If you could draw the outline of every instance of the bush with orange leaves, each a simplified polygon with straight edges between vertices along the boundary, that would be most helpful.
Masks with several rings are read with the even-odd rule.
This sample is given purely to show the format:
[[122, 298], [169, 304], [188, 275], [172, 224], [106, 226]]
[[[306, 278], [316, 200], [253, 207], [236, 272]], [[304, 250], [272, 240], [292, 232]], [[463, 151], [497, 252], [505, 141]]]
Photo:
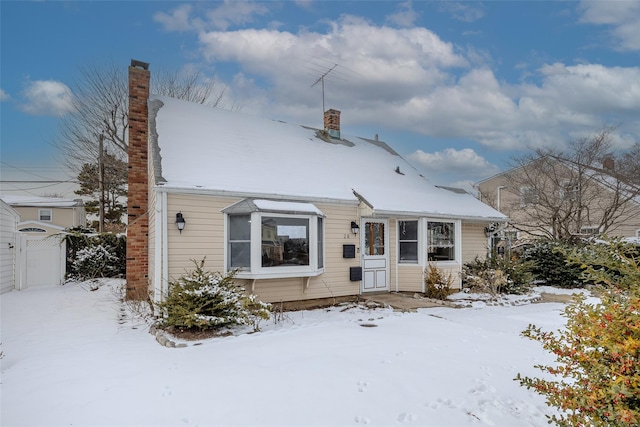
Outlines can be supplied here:
[[532, 324], [523, 332], [524, 336], [540, 342], [545, 349], [553, 353], [556, 359], [554, 366], [537, 365], [539, 369], [553, 376], [554, 380], [516, 376], [523, 386], [545, 396], [548, 405], [559, 409], [558, 415], [549, 416], [549, 422], [561, 426], [640, 426], [640, 247], [615, 240], [596, 243], [568, 254], [571, 261], [581, 266], [585, 279], [597, 283], [600, 299], [598, 303], [589, 302], [580, 296], [567, 306], [564, 313], [567, 319], [566, 329], [546, 333]]

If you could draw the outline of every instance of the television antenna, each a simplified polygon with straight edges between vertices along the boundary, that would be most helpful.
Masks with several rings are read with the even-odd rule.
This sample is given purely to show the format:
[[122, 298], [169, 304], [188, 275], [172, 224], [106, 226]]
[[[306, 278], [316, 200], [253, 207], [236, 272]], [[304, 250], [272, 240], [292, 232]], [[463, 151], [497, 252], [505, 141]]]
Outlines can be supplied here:
[[340, 80], [345, 81], [360, 75], [355, 71], [351, 70], [335, 62], [319, 57], [311, 56], [310, 59], [306, 60], [306, 68], [316, 75], [321, 74], [310, 87], [314, 87], [320, 83], [322, 90], [322, 102], [323, 114], [325, 110], [325, 80]]
[[321, 82], [322, 92], [322, 110], [324, 114], [325, 108], [325, 87], [324, 83], [325, 77], [326, 77], [339, 65], [336, 63], [329, 69], [320, 76], [311, 86], [312, 87], [316, 86], [319, 82]]

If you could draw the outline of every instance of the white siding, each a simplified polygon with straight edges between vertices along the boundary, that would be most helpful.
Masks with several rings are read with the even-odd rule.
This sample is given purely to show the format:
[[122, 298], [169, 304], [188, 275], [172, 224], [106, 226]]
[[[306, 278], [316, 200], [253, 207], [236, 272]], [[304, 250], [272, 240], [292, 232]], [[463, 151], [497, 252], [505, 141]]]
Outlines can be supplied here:
[[[225, 268], [224, 261], [225, 238], [224, 233], [224, 215], [221, 210], [240, 200], [239, 198], [232, 198], [169, 193], [167, 207], [169, 252], [168, 257], [168, 273], [170, 280], [174, 280], [193, 268], [194, 264], [192, 260], [200, 261], [206, 257], [205, 266], [206, 270], [223, 272]], [[343, 244], [354, 244], [359, 247], [359, 237], [351, 234], [350, 225], [352, 221], [357, 219], [357, 205], [339, 205], [314, 203], [325, 215], [325, 272], [319, 276], [306, 279], [301, 278], [256, 280], [254, 286], [254, 291], [263, 300], [269, 302], [290, 301], [360, 294], [360, 283], [349, 281], [349, 267], [360, 265], [359, 257], [352, 259], [342, 259]], [[179, 211], [183, 213], [186, 223], [185, 229], [180, 234], [172, 220]], [[239, 281], [249, 286], [251, 281]]]
[[16, 265], [18, 249], [18, 240], [17, 225], [19, 220], [18, 213], [0, 199], [0, 293], [8, 292], [15, 288], [16, 272]]

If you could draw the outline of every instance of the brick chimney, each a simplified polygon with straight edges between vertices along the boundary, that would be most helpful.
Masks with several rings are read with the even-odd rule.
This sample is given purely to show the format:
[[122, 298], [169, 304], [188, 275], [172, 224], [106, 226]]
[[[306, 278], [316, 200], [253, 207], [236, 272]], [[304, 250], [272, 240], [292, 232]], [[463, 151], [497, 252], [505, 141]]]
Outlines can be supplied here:
[[149, 64], [138, 61], [132, 60], [129, 69], [129, 118], [128, 175], [128, 199], [127, 210], [128, 218], [126, 252], [126, 299], [144, 300], [148, 298], [148, 168], [148, 105], [150, 77]]
[[613, 171], [615, 167], [615, 161], [613, 157], [609, 156], [608, 156], [604, 158], [603, 163], [603, 169], [607, 170], [608, 171]]
[[331, 137], [338, 139], [340, 138], [340, 116], [341, 112], [334, 109], [330, 109], [324, 112], [324, 127]]

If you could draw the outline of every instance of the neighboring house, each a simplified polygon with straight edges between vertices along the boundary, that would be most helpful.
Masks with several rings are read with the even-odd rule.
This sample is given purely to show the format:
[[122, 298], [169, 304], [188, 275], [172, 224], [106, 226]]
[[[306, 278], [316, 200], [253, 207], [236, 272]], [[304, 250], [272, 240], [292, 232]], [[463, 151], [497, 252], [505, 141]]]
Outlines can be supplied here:
[[156, 300], [167, 292], [168, 284], [206, 257], [205, 269], [225, 273], [236, 269], [238, 281], [264, 301], [274, 302], [345, 296], [378, 291], [424, 291], [423, 271], [430, 261], [453, 274], [459, 287], [462, 263], [487, 255], [486, 227], [507, 221], [505, 216], [464, 191], [432, 185], [384, 141], [341, 134], [339, 110], [325, 112], [325, 129], [298, 126], [165, 97], [149, 97], [149, 65], [134, 61], [129, 69], [129, 223], [127, 233], [127, 296], [145, 298], [151, 292]]
[[612, 159], [606, 159], [602, 167], [577, 169], [578, 168], [545, 158], [542, 165], [531, 162], [508, 170], [476, 183], [481, 200], [505, 214], [510, 220], [507, 227], [499, 230], [497, 238], [509, 242], [523, 241], [536, 236], [587, 236], [597, 234], [602, 232], [611, 237], [635, 238], [640, 236], [640, 197], [631, 189], [627, 191], [624, 184], [615, 180], [606, 170], [613, 171], [614, 165]]
[[4, 200], [8, 204], [20, 214], [20, 224], [17, 226], [19, 231], [31, 233], [43, 233], [47, 235], [57, 234], [62, 230], [75, 227], [86, 226], [86, 215], [83, 201], [79, 199], [52, 197], [24, 196], [7, 195], [0, 195], [0, 199]]
[[[59, 285], [63, 283], [66, 270], [66, 243], [64, 239], [65, 229], [85, 225], [85, 212], [82, 200], [27, 196], [0, 195], [2, 206], [2, 276], [1, 291], [6, 292], [13, 289], [23, 289], [39, 286]], [[8, 262], [12, 262], [12, 276], [9, 275]]]

